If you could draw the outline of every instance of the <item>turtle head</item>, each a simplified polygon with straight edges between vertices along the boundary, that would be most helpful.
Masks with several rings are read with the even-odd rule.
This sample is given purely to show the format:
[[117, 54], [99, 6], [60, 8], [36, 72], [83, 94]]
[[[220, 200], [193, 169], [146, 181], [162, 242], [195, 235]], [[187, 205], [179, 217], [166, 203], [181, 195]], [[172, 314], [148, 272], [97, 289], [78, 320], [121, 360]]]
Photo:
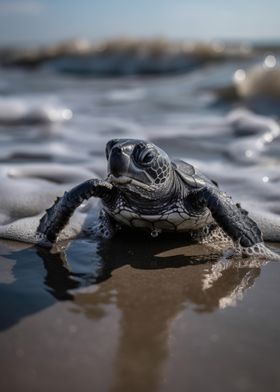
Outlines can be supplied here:
[[165, 152], [152, 143], [141, 140], [131, 139], [113, 139], [107, 143], [106, 150], [106, 155], [108, 162], [108, 178], [114, 185], [130, 192], [137, 193], [144, 197], [153, 198], [160, 194], [163, 189], [169, 190], [172, 180], [172, 167], [170, 159]]

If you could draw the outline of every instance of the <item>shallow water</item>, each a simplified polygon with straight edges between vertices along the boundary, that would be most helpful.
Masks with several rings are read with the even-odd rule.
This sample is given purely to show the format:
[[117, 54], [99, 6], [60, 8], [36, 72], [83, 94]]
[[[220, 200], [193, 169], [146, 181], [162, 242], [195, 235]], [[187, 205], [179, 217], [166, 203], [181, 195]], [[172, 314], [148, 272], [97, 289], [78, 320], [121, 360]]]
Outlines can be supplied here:
[[[280, 273], [279, 263], [253, 259], [225, 261], [216, 249], [203, 245], [187, 245], [183, 238], [118, 237], [108, 242], [80, 235], [74, 240], [65, 240], [51, 252], [8, 238], [31, 241], [40, 215], [55, 197], [74, 185], [90, 177], [101, 176], [106, 172], [104, 149], [106, 141], [116, 137], [134, 137], [152, 140], [174, 156], [194, 164], [214, 179], [256, 216], [270, 222], [272, 245], [279, 249], [280, 200], [280, 138], [279, 121], [280, 113], [276, 79], [270, 94], [259, 94], [263, 86], [258, 71], [265, 70], [261, 77], [267, 78], [267, 64], [262, 66], [263, 53], [249, 57], [206, 62], [188, 72], [156, 76], [98, 77], [84, 77], [56, 72], [45, 66], [31, 71], [19, 68], [0, 69], [0, 236], [5, 239], [0, 240], [0, 360], [2, 372], [6, 377], [0, 379], [0, 390], [11, 391], [56, 389], [74, 391], [78, 389], [104, 391], [164, 391], [179, 390], [247, 391], [280, 390], [278, 358], [280, 321], [278, 317]], [[65, 237], [78, 233], [84, 220], [94, 222], [97, 211], [93, 200], [77, 212]], [[247, 69], [246, 86], [233, 85], [233, 76], [238, 69]]]

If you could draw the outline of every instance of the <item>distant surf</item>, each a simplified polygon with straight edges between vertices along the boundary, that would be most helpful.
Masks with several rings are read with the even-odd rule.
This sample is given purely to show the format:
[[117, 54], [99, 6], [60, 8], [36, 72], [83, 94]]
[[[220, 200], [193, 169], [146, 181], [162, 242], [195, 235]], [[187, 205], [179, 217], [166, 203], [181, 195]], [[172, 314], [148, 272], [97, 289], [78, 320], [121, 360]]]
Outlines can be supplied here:
[[139, 40], [125, 39], [117, 39], [93, 43], [83, 40], [75, 40], [52, 46], [39, 47], [31, 49], [27, 48], [20, 49], [12, 48], [0, 51], [0, 62], [4, 66], [19, 66], [29, 68], [42, 67], [56, 71], [81, 75], [131, 75], [135, 74], [146, 75], [187, 72], [203, 65], [213, 62], [217, 62], [229, 59], [247, 58], [253, 56], [257, 50], [248, 45], [242, 44], [227, 44], [219, 41], [215, 42], [205, 42], [173, 41], [162, 39]]

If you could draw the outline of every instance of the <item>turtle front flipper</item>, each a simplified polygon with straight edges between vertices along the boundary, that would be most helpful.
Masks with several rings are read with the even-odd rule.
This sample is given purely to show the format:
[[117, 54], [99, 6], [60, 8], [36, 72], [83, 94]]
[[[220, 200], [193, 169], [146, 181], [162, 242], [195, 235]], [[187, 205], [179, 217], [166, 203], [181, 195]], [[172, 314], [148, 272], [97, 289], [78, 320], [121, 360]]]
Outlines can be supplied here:
[[87, 200], [91, 197], [98, 197], [102, 199], [110, 198], [113, 187], [109, 182], [97, 179], [91, 179], [75, 187], [69, 191], [64, 193], [62, 197], [57, 198], [53, 206], [49, 208], [41, 219], [37, 231], [38, 241], [45, 246], [47, 242], [52, 243], [55, 242], [59, 234], [69, 221], [75, 210], [84, 200]]
[[[219, 190], [218, 188], [207, 185], [197, 190], [192, 191], [189, 196], [191, 204], [199, 208], [207, 207], [211, 212], [212, 215], [216, 222], [223, 230], [234, 242], [237, 245], [244, 249], [244, 254], [263, 253], [259, 252], [257, 244], [263, 244], [263, 238], [262, 233], [255, 221], [248, 216], [248, 212], [241, 208], [240, 204], [235, 204], [229, 196]], [[246, 248], [248, 251], [250, 247], [250, 252], [246, 252]]]

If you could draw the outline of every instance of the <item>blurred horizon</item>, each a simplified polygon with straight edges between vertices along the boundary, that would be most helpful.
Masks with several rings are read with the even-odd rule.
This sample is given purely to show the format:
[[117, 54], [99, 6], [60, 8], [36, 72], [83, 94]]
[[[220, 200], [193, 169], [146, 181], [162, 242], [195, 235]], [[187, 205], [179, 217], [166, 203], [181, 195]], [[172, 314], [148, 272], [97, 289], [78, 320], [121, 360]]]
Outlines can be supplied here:
[[166, 0], [155, 0], [151, 2], [145, 0], [141, 2], [109, 0], [105, 2], [85, 0], [77, 2], [73, 0], [7, 0], [0, 0], [0, 46], [29, 46], [49, 44], [79, 38], [93, 41], [120, 38], [142, 39], [159, 38], [171, 40], [184, 40], [209, 41], [214, 40], [256, 42], [280, 42], [280, 31], [278, 17], [280, 13], [280, 2], [275, 0], [268, 0], [264, 3], [249, 0], [245, 3], [239, 0], [229, 4], [219, 0], [208, 1], [204, 0], [192, 0], [187, 3], [181, 0], [175, 0], [171, 3]]

